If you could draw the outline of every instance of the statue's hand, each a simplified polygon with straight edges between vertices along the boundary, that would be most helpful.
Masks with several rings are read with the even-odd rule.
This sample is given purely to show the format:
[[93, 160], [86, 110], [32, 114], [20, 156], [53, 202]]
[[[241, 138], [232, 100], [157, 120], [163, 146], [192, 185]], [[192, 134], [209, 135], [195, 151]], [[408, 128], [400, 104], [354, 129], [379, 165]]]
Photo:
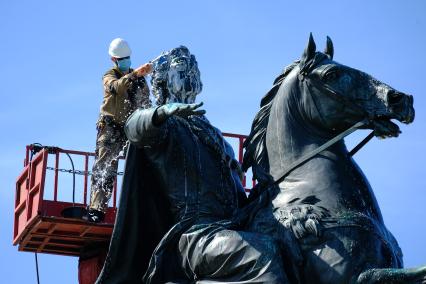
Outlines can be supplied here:
[[154, 115], [154, 124], [159, 125], [163, 123], [170, 117], [174, 115], [182, 117], [186, 117], [192, 115], [202, 115], [206, 113], [206, 111], [202, 109], [198, 109], [204, 104], [201, 102], [199, 103], [190, 104], [178, 103], [174, 103], [166, 104], [162, 106], [157, 109]]

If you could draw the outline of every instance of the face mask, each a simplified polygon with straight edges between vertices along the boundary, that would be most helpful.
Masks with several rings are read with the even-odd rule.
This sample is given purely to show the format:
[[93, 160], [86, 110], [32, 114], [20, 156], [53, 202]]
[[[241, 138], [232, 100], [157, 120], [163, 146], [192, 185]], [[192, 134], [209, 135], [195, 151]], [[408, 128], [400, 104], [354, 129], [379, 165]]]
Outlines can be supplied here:
[[123, 72], [127, 72], [129, 69], [131, 65], [131, 61], [130, 58], [126, 58], [126, 59], [119, 60], [116, 62], [119, 69]]

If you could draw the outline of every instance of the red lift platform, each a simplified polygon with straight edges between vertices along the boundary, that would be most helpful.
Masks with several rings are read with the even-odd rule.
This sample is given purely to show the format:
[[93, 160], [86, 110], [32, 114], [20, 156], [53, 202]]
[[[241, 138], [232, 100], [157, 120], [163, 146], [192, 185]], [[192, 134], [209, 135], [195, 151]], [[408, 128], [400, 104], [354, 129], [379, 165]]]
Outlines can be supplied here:
[[[32, 144], [27, 146], [23, 170], [17, 179], [16, 184], [13, 237], [13, 245], [18, 245], [18, 251], [54, 254], [79, 257], [79, 284], [93, 284], [101, 270], [113, 228], [117, 209], [117, 177], [115, 181], [111, 205], [107, 211], [104, 222], [100, 223], [92, 223], [81, 219], [64, 217], [63, 210], [72, 207], [79, 207], [86, 208], [88, 203], [88, 197], [90, 193], [89, 160], [94, 158], [94, 153], [63, 149], [56, 147], [46, 147]], [[79, 203], [75, 201], [75, 179], [73, 183], [73, 200], [61, 200], [59, 188], [66, 187], [60, 181], [60, 173], [78, 174], [83, 180], [83, 189], [78, 192]], [[237, 134], [223, 133], [237, 152], [239, 161], [242, 162], [243, 152], [243, 143], [247, 136]], [[64, 154], [68, 156], [74, 168], [71, 156], [83, 162], [83, 170], [63, 169], [59, 167], [60, 161]], [[53, 159], [54, 167], [48, 167], [48, 159]], [[96, 251], [93, 255], [93, 247], [106, 249]], [[52, 171], [54, 175], [47, 175], [48, 170]], [[246, 186], [245, 177], [242, 184]], [[124, 160], [121, 156], [119, 161]]]
[[[63, 217], [61, 212], [66, 208], [77, 206], [86, 207], [88, 190], [88, 172], [89, 157], [94, 157], [94, 153], [60, 149], [55, 147], [40, 147], [31, 145], [26, 148], [26, 157], [24, 163], [24, 169], [17, 179], [15, 200], [13, 245], [18, 245], [19, 251], [24, 251], [76, 256], [80, 256], [82, 248], [94, 242], [107, 242], [111, 235], [116, 213], [116, 196], [117, 188], [115, 182], [113, 198], [113, 206], [108, 209], [104, 223], [95, 224], [83, 220]], [[59, 176], [59, 161], [62, 154], [68, 154], [84, 156], [85, 161], [84, 178], [84, 190], [83, 203], [75, 203], [58, 200]], [[53, 194], [53, 201], [44, 198], [47, 165], [48, 157], [53, 155], [55, 159]], [[31, 160], [30, 155], [36, 148], [41, 148]]]

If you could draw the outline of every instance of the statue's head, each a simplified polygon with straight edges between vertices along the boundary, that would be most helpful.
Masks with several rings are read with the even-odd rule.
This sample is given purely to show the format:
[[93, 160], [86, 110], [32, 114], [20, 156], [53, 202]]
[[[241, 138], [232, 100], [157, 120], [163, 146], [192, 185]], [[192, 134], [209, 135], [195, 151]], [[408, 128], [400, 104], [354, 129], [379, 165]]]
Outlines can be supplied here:
[[193, 103], [196, 96], [202, 91], [202, 83], [200, 77], [200, 73], [196, 59], [185, 46], [180, 46], [162, 54], [153, 61], [153, 70], [151, 82], [153, 93], [156, 99], [157, 105], [162, 105], [166, 103], [180, 102], [181, 103]]

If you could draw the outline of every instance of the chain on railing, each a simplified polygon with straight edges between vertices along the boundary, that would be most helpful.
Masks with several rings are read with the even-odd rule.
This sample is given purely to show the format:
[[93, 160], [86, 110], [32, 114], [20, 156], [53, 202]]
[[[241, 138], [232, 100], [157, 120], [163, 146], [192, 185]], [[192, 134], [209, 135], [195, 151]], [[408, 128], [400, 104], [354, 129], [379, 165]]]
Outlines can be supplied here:
[[[53, 171], [57, 170], [58, 172], [69, 173], [73, 173], [79, 175], [83, 175], [83, 176], [87, 174], [88, 176], [92, 175], [92, 172], [90, 171], [75, 170], [74, 171], [71, 169], [66, 169], [50, 167], [46, 167], [47, 170], [51, 170]], [[114, 174], [118, 175], [122, 175], [125, 173], [121, 172], [117, 172]]]
[[[79, 175], [84, 177], [83, 190], [83, 203], [85, 207], [87, 204], [87, 197], [89, 188], [90, 180], [89, 176], [94, 174], [88, 169], [89, 165], [89, 158], [95, 156], [95, 153], [72, 150], [68, 150], [64, 149], [54, 146], [44, 146], [39, 143], [35, 143], [26, 146], [26, 156], [24, 162], [24, 166], [29, 165], [31, 161], [33, 156], [43, 149], [50, 154], [54, 155], [54, 166], [48, 167], [46, 166], [45, 170], [49, 170], [54, 172], [53, 183], [53, 201], [58, 201], [58, 182], [59, 184], [58, 174], [60, 173], [73, 174], [73, 205], [75, 202], [75, 175]], [[84, 156], [84, 170], [75, 170], [72, 160], [71, 155]], [[60, 154], [66, 154], [70, 160], [71, 165], [72, 169], [59, 168], [59, 164]], [[116, 208], [117, 183], [117, 179], [114, 180], [113, 197], [113, 207]], [[124, 172], [117, 172], [115, 176], [122, 176]], [[118, 159], [125, 159], [121, 155]]]

